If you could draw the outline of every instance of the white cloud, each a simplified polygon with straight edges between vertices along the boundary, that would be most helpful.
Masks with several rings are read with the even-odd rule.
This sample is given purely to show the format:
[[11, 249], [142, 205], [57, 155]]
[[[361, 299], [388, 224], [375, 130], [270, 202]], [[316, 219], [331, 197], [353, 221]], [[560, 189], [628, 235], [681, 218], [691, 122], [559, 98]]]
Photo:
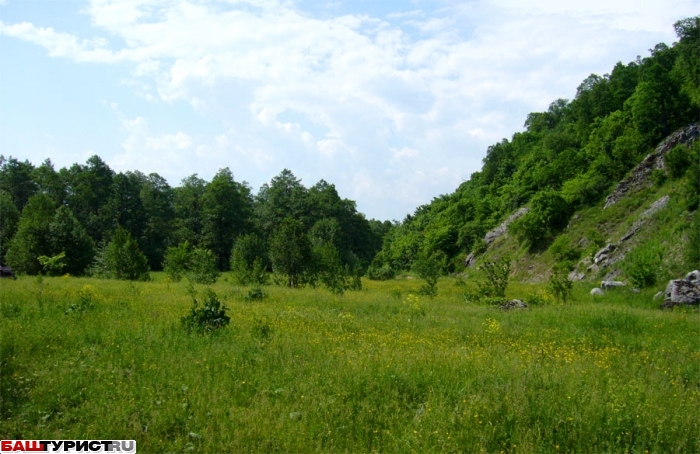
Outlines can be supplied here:
[[[223, 126], [222, 134], [203, 135], [197, 146], [185, 132], [153, 135], [144, 118], [121, 119], [128, 136], [122, 145], [134, 167], [150, 153], [158, 159], [173, 154], [179, 158], [167, 160], [173, 174], [191, 174], [193, 166], [214, 167], [231, 162], [259, 176], [275, 174], [284, 164], [310, 179], [324, 178], [335, 183], [348, 197], [361, 197], [359, 208], [372, 207], [369, 216], [396, 218], [438, 194], [454, 190], [461, 180], [477, 169], [487, 146], [521, 127], [527, 112], [543, 109], [557, 97], [572, 97], [579, 82], [591, 72], [608, 72], [617, 60], [630, 60], [660, 40], [673, 40], [671, 23], [698, 10], [698, 0], [644, 1], [635, 0], [575, 2], [548, 0], [488, 0], [464, 3], [438, 11], [414, 10], [387, 15], [389, 22], [365, 15], [348, 15], [318, 18], [298, 10], [290, 0], [91, 0], [86, 10], [95, 29], [109, 38], [84, 38], [27, 23], [0, 24], [0, 33], [40, 45], [52, 56], [97, 63], [126, 63], [132, 66], [131, 77], [123, 82], [145, 99], [169, 102], [185, 101]], [[282, 119], [285, 112], [295, 112], [303, 121]], [[199, 159], [190, 160], [193, 147]]]

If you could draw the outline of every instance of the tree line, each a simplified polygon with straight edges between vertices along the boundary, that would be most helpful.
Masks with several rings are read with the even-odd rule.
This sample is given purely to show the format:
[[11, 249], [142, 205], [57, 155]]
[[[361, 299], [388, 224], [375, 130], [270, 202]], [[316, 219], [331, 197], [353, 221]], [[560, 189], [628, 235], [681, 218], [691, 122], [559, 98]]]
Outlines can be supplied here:
[[[420, 207], [389, 232], [369, 272], [379, 277], [392, 275], [394, 270], [421, 268], [426, 259], [445, 270], [459, 268], [469, 253], [479, 254], [485, 250], [484, 234], [521, 206], [529, 206], [530, 212], [512, 224], [511, 230], [525, 245], [536, 250], [545, 249], [566, 225], [575, 210], [599, 203], [617, 182], [663, 139], [676, 130], [697, 121], [700, 107], [700, 17], [679, 20], [673, 25], [679, 40], [671, 46], [661, 43], [650, 49], [650, 55], [627, 64], [617, 63], [609, 74], [589, 76], [581, 83], [573, 100], [560, 99], [552, 102], [547, 111], [528, 114], [524, 130], [489, 147], [481, 170], [475, 173], [452, 194], [443, 195]], [[694, 212], [700, 201], [700, 174], [698, 150], [681, 147], [666, 156], [671, 177], [681, 179], [687, 208]]]
[[[217, 273], [232, 268], [258, 264], [264, 271], [279, 270], [290, 277], [289, 285], [300, 285], [301, 276], [324, 271], [323, 263], [339, 267], [351, 273], [363, 272], [381, 246], [383, 236], [392, 224], [368, 219], [356, 209], [355, 201], [341, 198], [334, 185], [321, 180], [309, 189], [287, 169], [262, 186], [255, 195], [247, 182], [237, 182], [229, 168], [222, 169], [208, 182], [195, 174], [183, 179], [180, 186], [172, 187], [157, 172], [146, 175], [138, 171], [114, 172], [99, 156], [92, 156], [86, 162], [57, 170], [49, 159], [38, 166], [10, 157], [0, 157], [0, 260], [22, 274], [37, 274], [47, 271], [77, 275], [92, 273], [127, 279], [145, 279], [148, 270], [163, 270], [169, 255], [172, 269], [177, 269], [177, 248], [187, 256], [190, 264], [208, 262]], [[296, 249], [301, 250], [293, 261], [298, 270], [289, 267], [280, 255]], [[55, 257], [61, 254], [60, 260], [55, 262], [40, 261], [40, 257]]]

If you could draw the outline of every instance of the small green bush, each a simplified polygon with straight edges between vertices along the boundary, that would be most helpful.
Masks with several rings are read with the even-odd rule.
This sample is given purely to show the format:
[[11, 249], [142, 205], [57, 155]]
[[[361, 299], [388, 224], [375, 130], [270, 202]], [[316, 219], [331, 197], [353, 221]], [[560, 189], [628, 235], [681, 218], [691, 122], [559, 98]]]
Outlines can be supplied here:
[[675, 147], [664, 156], [664, 160], [670, 176], [674, 179], [680, 178], [685, 174], [692, 162], [692, 154], [690, 149], [685, 145], [682, 144]]
[[654, 242], [648, 242], [638, 247], [628, 254], [623, 265], [623, 269], [635, 287], [642, 288], [650, 287], [656, 284], [659, 275], [660, 267], [663, 257], [663, 250]]
[[386, 264], [379, 267], [373, 265], [369, 266], [366, 273], [367, 278], [371, 280], [378, 280], [383, 281], [387, 280], [394, 279], [396, 275], [396, 272], [390, 265]]
[[557, 302], [562, 303], [566, 303], [570, 300], [572, 292], [572, 281], [568, 278], [569, 262], [561, 262], [555, 266], [549, 280], [548, 289], [554, 297]]
[[557, 238], [549, 247], [550, 252], [557, 262], [565, 262], [563, 261], [575, 262], [579, 260], [583, 251], [573, 243], [570, 237], [566, 234], [560, 234]]
[[420, 254], [414, 263], [413, 268], [416, 273], [426, 282], [419, 291], [420, 294], [433, 297], [437, 295], [437, 282], [439, 277], [444, 274], [447, 261], [447, 255], [442, 251], [438, 251], [431, 254], [427, 252]]
[[486, 280], [478, 284], [478, 290], [475, 292], [468, 292], [464, 294], [466, 302], [472, 302], [483, 303], [493, 305], [498, 305], [506, 302], [505, 293], [508, 283], [511, 267], [510, 257], [503, 257], [495, 260], [485, 262], [480, 268], [485, 275]]
[[182, 324], [188, 332], [197, 332], [202, 333], [211, 332], [218, 329], [226, 327], [230, 322], [230, 317], [226, 315], [227, 308], [220, 302], [216, 293], [212, 289], [207, 289], [204, 300], [203, 305], [200, 307], [195, 295], [192, 291], [193, 304], [189, 314], [181, 319]]
[[690, 270], [700, 269], [700, 213], [695, 212], [690, 227], [688, 234], [688, 241], [685, 252], [685, 265]]
[[190, 260], [186, 275], [191, 282], [210, 285], [215, 283], [220, 274], [216, 266], [216, 258], [210, 250], [198, 248], [195, 248], [190, 255]]

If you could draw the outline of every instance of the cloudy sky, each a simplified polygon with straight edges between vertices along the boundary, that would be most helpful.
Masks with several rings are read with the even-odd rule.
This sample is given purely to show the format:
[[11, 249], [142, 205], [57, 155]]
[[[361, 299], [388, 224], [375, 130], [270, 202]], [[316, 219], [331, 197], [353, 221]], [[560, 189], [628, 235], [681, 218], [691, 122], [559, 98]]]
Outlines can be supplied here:
[[238, 181], [247, 181], [255, 189], [287, 167], [309, 187], [322, 178], [336, 185], [342, 197], [354, 199], [370, 219], [399, 219], [439, 194], [450, 193], [480, 167], [487, 146], [520, 130], [528, 112], [544, 110], [555, 98], [572, 98], [580, 82], [591, 73], [608, 73], [617, 61], [630, 62], [659, 42], [674, 43], [673, 22], [699, 13], [700, 0], [587, 0], [404, 0], [0, 0], [0, 153], [38, 164], [48, 157], [60, 168], [98, 154], [116, 171], [137, 170], [160, 173], [174, 186], [191, 173], [209, 180], [221, 167], [229, 167]]

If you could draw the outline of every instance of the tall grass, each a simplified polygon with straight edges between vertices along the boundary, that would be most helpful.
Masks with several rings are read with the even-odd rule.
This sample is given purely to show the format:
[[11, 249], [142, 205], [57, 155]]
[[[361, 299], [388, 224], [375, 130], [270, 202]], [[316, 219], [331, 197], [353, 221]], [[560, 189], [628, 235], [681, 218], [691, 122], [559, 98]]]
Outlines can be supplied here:
[[[207, 335], [188, 334], [179, 322], [192, 305], [185, 283], [171, 283], [158, 274], [154, 282], [136, 283], [70, 278], [45, 278], [39, 303], [36, 280], [0, 281], [0, 435], [5, 439], [136, 439], [141, 452], [427, 452], [698, 452], [700, 393], [699, 319], [697, 311], [660, 311], [650, 302], [653, 292], [609, 294], [604, 302], [593, 301], [582, 287], [576, 287], [573, 304], [551, 305], [512, 312], [463, 302], [464, 287], [449, 279], [440, 280], [437, 298], [416, 296], [420, 280], [365, 281], [362, 291], [333, 295], [324, 290], [270, 287], [263, 301], [251, 302], [244, 299], [248, 290], [222, 280], [213, 287], [229, 310], [230, 326]], [[508, 288], [514, 298], [539, 289], [523, 284]]]

